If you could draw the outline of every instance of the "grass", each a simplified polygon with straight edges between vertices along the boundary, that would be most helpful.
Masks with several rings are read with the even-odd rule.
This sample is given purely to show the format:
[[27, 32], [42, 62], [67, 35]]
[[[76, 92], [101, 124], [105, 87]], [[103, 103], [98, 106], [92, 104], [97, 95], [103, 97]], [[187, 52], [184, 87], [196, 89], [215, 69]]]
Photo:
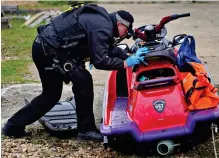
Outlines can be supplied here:
[[32, 43], [37, 33], [36, 28], [24, 28], [20, 26], [25, 22], [23, 19], [15, 19], [10, 21], [12, 28], [2, 30], [1, 35], [2, 38], [1, 49], [3, 59], [6, 58], [10, 57], [22, 59], [30, 59], [31, 55], [31, 51]]
[[[67, 3], [69, 2], [65, 1], [40, 1], [35, 4], [30, 6], [31, 5], [23, 4], [19, 5], [19, 9], [44, 9], [48, 10], [51, 9], [60, 9], [60, 11], [64, 11], [70, 7], [72, 5]], [[82, 2], [81, 0], [80, 3]]]
[[6, 29], [2, 30], [1, 35], [2, 40], [1, 47], [1, 54], [2, 58], [1, 67], [1, 85], [5, 84], [20, 83], [31, 82], [28, 80], [24, 79], [25, 74], [29, 74], [28, 65], [32, 64], [31, 55], [31, 51], [32, 43], [36, 35], [36, 28], [22, 28], [21, 26], [25, 21], [21, 19], [16, 19], [18, 20], [11, 20], [10, 23], [12, 27], [10, 29]]
[[64, 11], [69, 8], [70, 5], [55, 6], [51, 5], [53, 6], [49, 5], [45, 7], [45, 5], [39, 4], [36, 5], [32, 6], [28, 8], [27, 7], [26, 5], [19, 5], [19, 9], [22, 10], [30, 10], [30, 9], [34, 10], [35, 8], [35, 10], [40, 9], [38, 10], [42, 9], [43, 11], [43, 9], [47, 10], [54, 9], [59, 9], [60, 11]]
[[23, 79], [26, 74], [29, 74], [29, 71], [28, 66], [33, 62], [30, 60], [18, 59], [20, 60], [11, 60], [5, 61], [1, 63], [1, 76], [2, 76], [1, 80], [1, 84], [21, 83], [23, 83], [30, 82], [30, 80]]
[[[33, 28], [24, 27], [20, 27], [24, 24], [25, 20], [23, 19], [13, 19], [9, 21], [11, 28], [9, 29], [5, 29], [1, 30], [1, 54], [2, 58], [1, 63], [1, 85], [6, 84], [19, 83], [32, 82], [32, 81], [24, 79], [24, 78], [26, 74], [30, 74], [28, 67], [33, 63], [31, 59], [32, 44], [37, 34], [37, 26]], [[43, 2], [34, 3], [36, 2], [31, 3], [21, 4], [19, 5], [19, 9], [46, 9], [59, 8], [62, 12], [70, 6], [66, 1], [53, 2], [47, 1], [41, 1]]]

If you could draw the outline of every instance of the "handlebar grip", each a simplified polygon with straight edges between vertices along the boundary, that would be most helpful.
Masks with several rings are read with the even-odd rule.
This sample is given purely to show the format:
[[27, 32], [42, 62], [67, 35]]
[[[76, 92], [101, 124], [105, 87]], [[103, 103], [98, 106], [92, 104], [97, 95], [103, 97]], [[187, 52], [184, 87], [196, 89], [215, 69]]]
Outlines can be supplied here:
[[172, 20], [175, 20], [179, 18], [186, 17], [190, 16], [190, 13], [187, 13], [183, 14], [174, 14], [170, 16], [171, 21]]
[[187, 13], [183, 14], [178, 14], [178, 18], [186, 17], [190, 16], [190, 13]]

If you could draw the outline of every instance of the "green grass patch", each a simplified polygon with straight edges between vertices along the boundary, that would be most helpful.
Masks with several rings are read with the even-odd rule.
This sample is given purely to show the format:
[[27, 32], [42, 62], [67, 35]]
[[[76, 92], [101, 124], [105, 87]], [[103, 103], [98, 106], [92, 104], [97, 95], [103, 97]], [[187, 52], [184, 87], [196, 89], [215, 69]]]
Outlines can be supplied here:
[[[32, 48], [32, 44], [37, 34], [37, 26], [33, 28], [25, 27], [20, 27], [25, 23], [25, 19], [11, 19], [9, 22], [11, 26], [11, 28], [9, 29], [5, 29], [1, 30], [1, 54], [2, 58], [1, 67], [1, 84], [24, 83], [29, 82], [33, 82], [35, 81], [24, 79], [25, 75], [30, 74], [28, 67], [29, 65], [33, 63], [31, 57]], [[60, 10], [64, 9], [63, 10], [67, 9], [70, 5], [65, 2], [57, 2], [53, 3], [49, 2], [43, 2], [37, 3], [33, 2], [33, 4], [29, 4], [19, 5], [19, 9], [27, 9], [25, 10], [34, 9], [44, 9], [48, 10], [54, 8], [59, 8]]]
[[19, 8], [17, 8], [23, 10], [28, 9], [34, 9], [32, 10], [41, 9], [49, 10], [52, 9], [60, 9], [60, 11], [64, 11], [70, 7], [70, 4], [67, 3], [67, 1], [40, 1], [35, 4], [30, 6], [27, 4], [19, 5]]
[[65, 11], [67, 9], [73, 4], [90, 3], [97, 3], [97, 1], [61, 1], [55, 0], [57, 1], [38, 1], [36, 4], [34, 1], [34, 3], [30, 5], [31, 4], [23, 4], [19, 5], [19, 8], [18, 9], [22, 10], [22, 9], [26, 10], [24, 9], [44, 9], [48, 10], [53, 9], [60, 9], [60, 11]]
[[30, 59], [31, 55], [32, 44], [34, 39], [37, 34], [37, 32], [36, 28], [25, 28], [20, 26], [25, 22], [25, 21], [21, 19], [13, 19], [15, 20], [10, 20], [10, 23], [12, 27], [9, 29], [5, 29], [1, 31], [1, 36], [2, 40], [1, 47], [1, 51], [3, 59], [5, 58], [3, 57], [10, 57], [17, 58]]
[[1, 84], [6, 84], [19, 83], [23, 83], [30, 82], [30, 80], [28, 80], [24, 79], [24, 76], [30, 73], [28, 68], [31, 63], [32, 65], [32, 61], [30, 60], [9, 60], [7, 61], [1, 62]]

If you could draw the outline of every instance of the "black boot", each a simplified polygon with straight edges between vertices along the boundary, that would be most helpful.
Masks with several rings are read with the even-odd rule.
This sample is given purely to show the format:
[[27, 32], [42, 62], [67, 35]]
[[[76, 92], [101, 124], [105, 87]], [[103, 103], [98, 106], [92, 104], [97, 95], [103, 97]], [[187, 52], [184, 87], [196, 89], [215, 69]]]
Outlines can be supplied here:
[[94, 130], [95, 131], [90, 131], [82, 133], [80, 132], [78, 133], [78, 137], [81, 139], [89, 140], [98, 141], [102, 141], [103, 139], [103, 137], [98, 131]]
[[5, 125], [2, 129], [2, 134], [9, 137], [19, 138], [27, 136], [31, 136], [31, 132], [27, 132], [25, 131], [25, 127], [21, 127], [13, 126], [5, 124]]

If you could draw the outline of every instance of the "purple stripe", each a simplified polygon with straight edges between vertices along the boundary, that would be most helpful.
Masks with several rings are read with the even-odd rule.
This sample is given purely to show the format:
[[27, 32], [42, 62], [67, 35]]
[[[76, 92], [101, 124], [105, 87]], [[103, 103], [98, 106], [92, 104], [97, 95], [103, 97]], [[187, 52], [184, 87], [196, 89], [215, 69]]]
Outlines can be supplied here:
[[[219, 107], [217, 110], [215, 109], [200, 110], [195, 112], [190, 112], [189, 117], [188, 115], [187, 123], [183, 126], [178, 126], [173, 128], [169, 128], [164, 130], [157, 130], [146, 132], [141, 132], [136, 123], [127, 121], [123, 124], [121, 124], [117, 126], [112, 127], [106, 126], [102, 123], [100, 129], [101, 133], [106, 136], [115, 135], [119, 135], [125, 133], [130, 133], [134, 138], [137, 142], [143, 142], [143, 141], [147, 142], [156, 140], [161, 139], [165, 139], [174, 137], [187, 135], [193, 133], [195, 127], [198, 122], [202, 122], [209, 121], [217, 119], [219, 119]], [[127, 99], [122, 98], [118, 98], [116, 102], [115, 109], [117, 109], [121, 106], [123, 109], [124, 107], [124, 103]], [[123, 104], [118, 104], [118, 103], [122, 103]]]

